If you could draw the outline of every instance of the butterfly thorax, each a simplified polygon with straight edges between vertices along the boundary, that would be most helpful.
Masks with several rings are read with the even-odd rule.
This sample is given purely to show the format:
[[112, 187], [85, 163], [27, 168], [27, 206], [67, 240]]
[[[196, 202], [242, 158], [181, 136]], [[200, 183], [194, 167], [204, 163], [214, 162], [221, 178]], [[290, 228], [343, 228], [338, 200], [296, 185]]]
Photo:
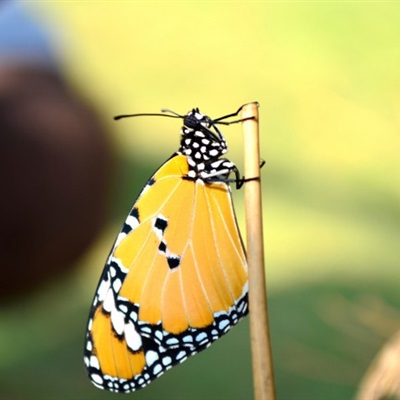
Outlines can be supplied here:
[[210, 118], [202, 113], [196, 108], [189, 112], [184, 119], [184, 125], [181, 130], [181, 139], [179, 153], [185, 155], [187, 158], [189, 170], [187, 176], [189, 179], [200, 179], [204, 181], [217, 181], [218, 179], [225, 180], [231, 171], [236, 168], [232, 162], [224, 158], [219, 158], [227, 152], [227, 145], [225, 140], [221, 133]]

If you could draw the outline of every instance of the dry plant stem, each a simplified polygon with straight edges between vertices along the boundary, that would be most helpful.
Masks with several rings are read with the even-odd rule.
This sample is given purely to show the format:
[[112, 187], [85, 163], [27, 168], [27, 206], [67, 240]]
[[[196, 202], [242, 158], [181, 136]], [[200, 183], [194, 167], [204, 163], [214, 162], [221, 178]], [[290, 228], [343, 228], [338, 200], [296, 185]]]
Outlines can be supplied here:
[[[249, 268], [249, 297], [251, 341], [253, 373], [254, 400], [275, 400], [275, 389], [273, 371], [272, 356], [269, 331], [264, 263], [261, 194], [261, 184], [259, 179], [246, 182], [245, 187], [246, 226], [247, 234], [247, 256]], [[244, 173], [245, 178], [260, 177], [259, 139], [258, 124], [258, 103], [250, 103], [243, 106], [241, 117], [245, 118], [254, 116], [256, 118], [242, 122], [244, 137], [245, 162]]]
[[400, 384], [399, 380], [400, 368], [400, 331], [397, 331], [384, 345], [369, 368], [362, 380], [359, 390], [356, 397], [356, 400], [364, 400], [395, 399], [400, 398]]

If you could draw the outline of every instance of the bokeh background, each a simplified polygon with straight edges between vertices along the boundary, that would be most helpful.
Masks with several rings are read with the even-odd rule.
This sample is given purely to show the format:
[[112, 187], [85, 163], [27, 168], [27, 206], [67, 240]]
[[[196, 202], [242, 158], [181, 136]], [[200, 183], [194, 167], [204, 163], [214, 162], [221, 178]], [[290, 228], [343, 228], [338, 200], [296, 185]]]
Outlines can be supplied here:
[[[360, 382], [377, 351], [400, 327], [400, 2], [341, 2], [161, 1], [103, 2], [91, 1], [57, 2], [34, 1], [18, 4], [28, 16], [46, 32], [63, 84], [90, 109], [99, 133], [89, 141], [99, 151], [92, 156], [77, 155], [77, 147], [63, 146], [67, 161], [80, 167], [71, 178], [53, 176], [54, 189], [66, 203], [57, 215], [58, 201], [24, 188], [30, 185], [21, 174], [17, 186], [32, 217], [18, 231], [18, 251], [26, 255], [14, 262], [0, 254], [2, 274], [7, 277], [7, 296], [1, 297], [0, 320], [0, 399], [112, 399], [118, 396], [95, 389], [86, 377], [81, 357], [88, 312], [105, 258], [129, 208], [148, 177], [178, 147], [180, 123], [173, 119], [141, 118], [113, 122], [114, 114], [158, 111], [164, 106], [183, 113], [196, 106], [214, 118], [235, 111], [242, 103], [257, 100], [260, 104], [262, 158], [267, 162], [262, 172], [267, 284], [278, 399], [335, 400], [355, 398]], [[175, 368], [143, 390], [127, 396], [138, 399], [252, 399], [252, 382], [248, 321], [246, 320], [206, 351]], [[223, 128], [230, 147], [229, 156], [238, 166], [242, 166], [242, 141], [240, 125]], [[34, 225], [40, 227], [47, 210], [36, 211], [44, 201], [53, 212], [51, 234], [36, 242]], [[53, 122], [54, 135], [65, 137], [77, 131], [50, 111], [44, 116]], [[81, 196], [75, 179], [90, 168], [86, 183], [98, 182], [96, 188]], [[244, 218], [242, 190], [233, 193], [240, 226]], [[41, 265], [40, 283], [24, 278]], [[20, 212], [4, 205], [3, 213], [16, 219]], [[2, 175], [14, 179], [8, 164], [2, 164]], [[76, 210], [84, 209], [84, 215], [75, 212], [70, 218], [58, 218], [71, 212], [68, 204]], [[53, 237], [60, 239], [54, 257], [47, 257], [54, 249]], [[3, 185], [1, 202], [7, 205], [6, 189]], [[84, 229], [86, 233], [77, 246], [74, 241]], [[32, 239], [36, 263], [30, 264]], [[35, 179], [35, 159], [29, 168]], [[57, 125], [65, 126], [63, 133], [57, 133]], [[7, 234], [3, 228], [1, 241], [5, 243]], [[70, 141], [80, 143], [76, 134]], [[20, 160], [16, 150], [12, 160]]]

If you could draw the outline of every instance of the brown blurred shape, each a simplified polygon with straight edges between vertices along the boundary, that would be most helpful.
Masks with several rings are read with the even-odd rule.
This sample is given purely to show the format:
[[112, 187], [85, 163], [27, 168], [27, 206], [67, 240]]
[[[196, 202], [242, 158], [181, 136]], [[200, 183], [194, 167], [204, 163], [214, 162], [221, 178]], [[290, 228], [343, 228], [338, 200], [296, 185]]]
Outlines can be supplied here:
[[19, 67], [3, 66], [0, 70], [0, 196], [0, 301], [24, 296], [41, 287], [44, 283], [69, 270], [76, 259], [87, 249], [104, 222], [108, 191], [111, 150], [104, 131], [92, 109], [71, 91], [58, 75], [49, 70], [32, 66]]

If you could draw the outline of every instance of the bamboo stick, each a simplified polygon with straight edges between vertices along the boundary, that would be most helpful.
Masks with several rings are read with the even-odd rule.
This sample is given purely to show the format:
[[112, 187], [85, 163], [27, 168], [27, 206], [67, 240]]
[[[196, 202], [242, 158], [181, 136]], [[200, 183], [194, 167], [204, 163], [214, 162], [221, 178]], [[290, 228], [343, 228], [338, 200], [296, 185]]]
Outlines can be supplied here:
[[[251, 341], [253, 376], [254, 400], [276, 400], [271, 347], [269, 331], [264, 262], [261, 191], [261, 184], [260, 179], [246, 181], [245, 187], [246, 228], [247, 234], [247, 257], [249, 268], [249, 297]], [[241, 118], [256, 117], [242, 122], [242, 126], [244, 137], [244, 174], [246, 178], [260, 177], [259, 130], [259, 122], [258, 103], [250, 103], [243, 106], [241, 113]]]

